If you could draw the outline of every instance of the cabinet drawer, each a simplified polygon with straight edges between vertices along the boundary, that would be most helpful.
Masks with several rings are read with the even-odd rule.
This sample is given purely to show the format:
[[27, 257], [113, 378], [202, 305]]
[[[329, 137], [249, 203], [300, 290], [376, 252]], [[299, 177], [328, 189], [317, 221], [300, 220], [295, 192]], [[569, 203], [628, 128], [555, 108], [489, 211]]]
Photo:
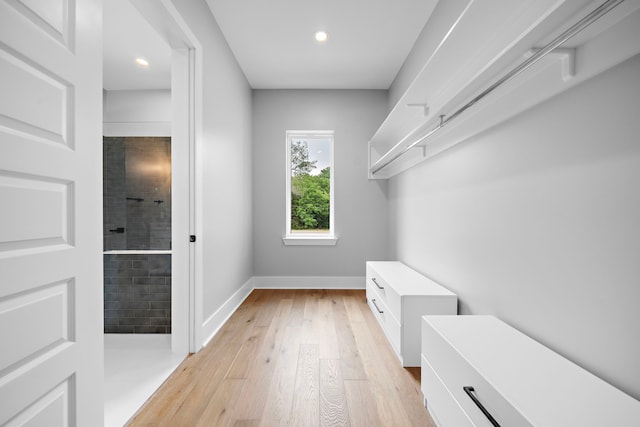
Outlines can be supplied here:
[[370, 262], [366, 263], [366, 285], [367, 299], [371, 302], [374, 298], [383, 315], [378, 313], [378, 309], [369, 302], [370, 308], [375, 314], [403, 365], [415, 367], [420, 366], [420, 360], [421, 316], [427, 314], [431, 315], [440, 314], [457, 314], [457, 298], [454, 294], [422, 275], [399, 262], [389, 261]]
[[396, 353], [399, 355], [401, 354], [401, 326], [397, 320], [392, 316], [383, 300], [380, 300], [377, 293], [369, 287], [367, 289], [367, 301], [373, 313], [388, 339], [392, 345]]
[[367, 266], [367, 286], [370, 286], [375, 289], [388, 308], [395, 318], [401, 321], [401, 297], [393, 287], [389, 285], [387, 281], [376, 272], [371, 266]]
[[[452, 396], [474, 425], [483, 426], [491, 425], [479, 406], [483, 406], [501, 426], [517, 426], [562, 427], [571, 426], [592, 427], [613, 426], [636, 427], [640, 418], [640, 402], [493, 316], [447, 316], [429, 315], [422, 318], [422, 355]], [[465, 393], [464, 386], [472, 386], [475, 390]], [[424, 386], [427, 394], [431, 393], [429, 384]], [[442, 410], [435, 406], [436, 415]], [[479, 400], [478, 406], [471, 398]]]
[[[533, 426], [514, 407], [510, 405], [500, 393], [471, 365], [447, 342], [425, 322], [422, 328], [422, 356], [429, 365], [431, 370], [438, 373], [438, 377], [446, 387], [450, 394], [474, 425], [491, 427], [491, 424], [487, 418], [464, 390], [464, 387], [472, 386], [474, 389], [473, 394], [501, 426]], [[443, 420], [444, 425], [449, 425]]]
[[421, 390], [426, 402], [427, 409], [433, 419], [439, 427], [455, 426], [460, 427], [473, 427], [474, 425], [459, 405], [423, 355], [421, 358]]

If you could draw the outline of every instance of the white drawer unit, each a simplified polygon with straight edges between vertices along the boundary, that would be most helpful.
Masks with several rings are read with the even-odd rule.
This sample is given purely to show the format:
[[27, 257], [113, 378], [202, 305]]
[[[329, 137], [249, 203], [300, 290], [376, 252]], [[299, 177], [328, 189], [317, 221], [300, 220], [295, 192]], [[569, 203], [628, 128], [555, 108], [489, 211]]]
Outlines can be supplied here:
[[420, 366], [420, 334], [421, 316], [426, 314], [441, 315], [455, 315], [457, 311], [457, 296], [436, 283], [399, 262], [366, 262], [366, 288], [367, 302], [399, 358], [403, 366]]
[[421, 386], [426, 406], [437, 425], [441, 427], [493, 426], [512, 427], [529, 426], [552, 427], [565, 427], [640, 426], [640, 402], [631, 397], [544, 346], [492, 316], [424, 316], [422, 323], [422, 355]]

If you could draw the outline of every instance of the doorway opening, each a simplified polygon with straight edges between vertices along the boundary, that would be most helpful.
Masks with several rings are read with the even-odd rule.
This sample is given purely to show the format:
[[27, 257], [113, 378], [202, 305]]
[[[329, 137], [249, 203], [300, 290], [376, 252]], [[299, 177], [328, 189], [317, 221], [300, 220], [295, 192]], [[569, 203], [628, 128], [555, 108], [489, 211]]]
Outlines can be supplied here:
[[188, 44], [175, 45], [175, 38], [156, 32], [158, 16], [172, 17], [164, 2], [140, 0], [112, 0], [104, 4], [104, 182], [105, 346], [105, 426], [123, 425], [172, 372], [193, 347], [192, 294], [194, 270], [193, 251], [185, 237], [191, 234], [192, 219], [192, 133], [186, 124], [192, 123], [192, 110], [184, 106], [192, 97], [192, 80], [188, 71], [191, 65]]

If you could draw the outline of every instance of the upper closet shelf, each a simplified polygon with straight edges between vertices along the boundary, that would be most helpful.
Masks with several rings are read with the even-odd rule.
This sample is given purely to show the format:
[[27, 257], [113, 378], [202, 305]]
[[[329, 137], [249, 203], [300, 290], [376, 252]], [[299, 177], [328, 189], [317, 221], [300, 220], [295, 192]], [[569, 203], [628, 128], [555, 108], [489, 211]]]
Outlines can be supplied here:
[[[420, 37], [429, 41], [420, 45], [429, 51], [417, 53], [426, 59], [422, 67], [369, 143], [369, 177], [373, 179], [387, 179], [538, 104], [543, 101], [640, 53], [640, 2], [634, 0], [584, 1], [531, 0], [515, 2], [511, 0], [448, 0], [438, 2]], [[542, 48], [547, 46], [574, 25], [599, 9], [607, 12], [522, 72], [516, 74], [493, 89], [485, 96], [480, 96]]]

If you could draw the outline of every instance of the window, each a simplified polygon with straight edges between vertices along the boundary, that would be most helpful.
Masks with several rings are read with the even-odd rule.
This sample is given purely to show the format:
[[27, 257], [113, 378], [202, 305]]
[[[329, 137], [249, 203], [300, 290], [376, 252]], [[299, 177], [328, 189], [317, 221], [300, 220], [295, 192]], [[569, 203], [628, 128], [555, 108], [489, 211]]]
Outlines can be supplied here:
[[287, 168], [286, 175], [287, 179], [286, 184], [286, 235], [283, 240], [286, 245], [333, 245], [337, 242], [334, 233], [334, 180], [333, 157], [333, 131], [288, 131], [286, 141], [286, 160]]

